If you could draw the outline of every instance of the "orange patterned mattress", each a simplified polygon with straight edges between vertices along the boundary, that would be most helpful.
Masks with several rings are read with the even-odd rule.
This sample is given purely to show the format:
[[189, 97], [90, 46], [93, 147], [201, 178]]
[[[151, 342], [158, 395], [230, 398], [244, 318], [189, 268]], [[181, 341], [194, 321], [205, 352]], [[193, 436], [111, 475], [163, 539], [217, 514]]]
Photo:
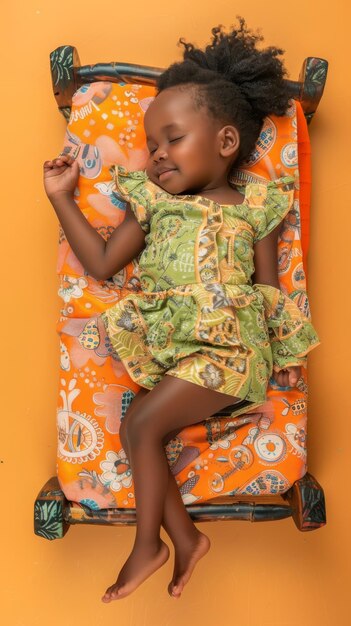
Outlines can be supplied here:
[[[134, 495], [131, 471], [118, 436], [120, 421], [138, 388], [129, 377], [121, 363], [112, 353], [99, 315], [121, 297], [140, 288], [135, 261], [108, 281], [98, 281], [86, 274], [61, 232], [59, 243], [58, 273], [60, 278], [59, 296], [63, 299], [58, 325], [61, 349], [61, 363], [57, 418], [58, 434], [57, 473], [62, 488], [67, 498], [95, 509], [114, 507], [134, 508]], [[185, 429], [166, 446], [166, 453], [171, 469], [176, 477], [185, 504], [201, 503], [223, 495], [262, 495], [282, 493], [306, 473], [306, 426], [307, 394], [306, 371], [295, 389], [280, 388], [273, 384], [269, 387], [266, 403], [254, 411], [236, 418], [215, 418]], [[75, 198], [79, 207], [91, 224], [106, 238], [124, 219], [125, 207], [114, 191], [110, 167], [117, 163], [132, 171], [143, 169], [147, 154], [143, 129], [143, 115], [154, 94], [154, 88], [146, 86], [102, 82], [84, 86], [76, 92], [64, 143], [64, 150], [71, 153], [79, 146], [80, 179]], [[255, 149], [248, 163], [234, 176], [237, 183], [254, 178], [272, 179], [292, 173], [299, 178], [293, 207], [282, 225], [278, 249], [281, 289], [292, 297], [305, 314], [309, 315], [305, 271], [309, 229], [310, 155], [307, 127], [300, 105], [293, 101], [285, 118], [267, 118]]]

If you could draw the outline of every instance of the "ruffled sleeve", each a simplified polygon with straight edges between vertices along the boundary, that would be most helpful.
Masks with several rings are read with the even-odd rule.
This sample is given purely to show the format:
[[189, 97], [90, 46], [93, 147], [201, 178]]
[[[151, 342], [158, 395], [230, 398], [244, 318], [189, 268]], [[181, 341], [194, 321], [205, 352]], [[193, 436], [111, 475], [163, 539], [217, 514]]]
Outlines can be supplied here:
[[319, 339], [309, 319], [303, 315], [293, 300], [292, 300], [278, 289], [269, 285], [260, 285], [256, 284], [254, 287], [255, 291], [260, 293], [263, 299], [263, 305], [270, 338], [273, 360], [273, 370], [278, 371], [289, 366], [300, 365], [306, 366], [306, 357], [308, 353], [319, 344]]
[[132, 210], [142, 229], [147, 233], [150, 231], [150, 222], [152, 215], [156, 191], [158, 189], [156, 185], [150, 181], [145, 171], [138, 171], [130, 172], [121, 166], [113, 166], [112, 172], [117, 191], [125, 201], [129, 202]]
[[246, 218], [249, 222], [253, 229], [255, 242], [261, 239], [267, 235], [281, 222], [292, 206], [294, 197], [294, 177], [290, 176], [286, 176], [267, 183], [255, 182], [248, 184], [245, 193], [247, 212]]

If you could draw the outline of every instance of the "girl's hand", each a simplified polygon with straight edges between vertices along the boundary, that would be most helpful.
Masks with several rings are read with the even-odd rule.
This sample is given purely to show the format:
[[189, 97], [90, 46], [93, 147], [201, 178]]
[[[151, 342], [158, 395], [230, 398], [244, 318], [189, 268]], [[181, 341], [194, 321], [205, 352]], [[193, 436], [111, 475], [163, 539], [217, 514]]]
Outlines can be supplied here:
[[281, 370], [278, 372], [273, 372], [273, 377], [276, 383], [281, 387], [295, 387], [301, 375], [301, 366], [292, 366]]
[[53, 160], [44, 162], [44, 187], [49, 199], [52, 199], [59, 195], [64, 194], [73, 195], [75, 189], [77, 185], [79, 174], [79, 166], [76, 160], [67, 155], [61, 155]]

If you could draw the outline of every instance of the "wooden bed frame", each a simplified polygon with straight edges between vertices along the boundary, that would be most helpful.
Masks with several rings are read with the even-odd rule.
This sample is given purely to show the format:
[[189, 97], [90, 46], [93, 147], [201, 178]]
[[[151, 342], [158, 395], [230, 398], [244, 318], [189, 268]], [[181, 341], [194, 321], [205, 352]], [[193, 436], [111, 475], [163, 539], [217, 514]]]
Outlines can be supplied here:
[[[73, 94], [84, 84], [102, 81], [117, 83], [121, 82], [154, 85], [158, 76], [164, 71], [162, 68], [115, 62], [81, 66], [77, 49], [71, 46], [61, 46], [53, 51], [50, 55], [52, 82], [54, 95], [60, 111], [68, 121], [70, 114]], [[300, 101], [308, 123], [311, 121], [323, 94], [328, 68], [328, 62], [324, 59], [313, 57], [307, 57], [304, 62], [301, 69], [298, 81], [285, 80], [292, 99]]]
[[[296, 481], [286, 493], [275, 496], [229, 496], [218, 497], [204, 504], [190, 505], [186, 507], [193, 520], [197, 522], [206, 521], [245, 520], [253, 522], [279, 520], [291, 516], [300, 531], [314, 530], [326, 524], [326, 513], [323, 489], [312, 475], [308, 474]], [[71, 110], [72, 97], [76, 90], [84, 84], [100, 81], [136, 83], [153, 85], [163, 70], [159, 68], [122, 63], [101, 63], [90, 66], [81, 66], [76, 48], [69, 46], [61, 46], [50, 54], [53, 90], [60, 111], [68, 122]], [[81, 504], [68, 501], [60, 488], [57, 477], [52, 477], [40, 491], [35, 503], [34, 524], [34, 533], [47, 539], [62, 538], [71, 524], [135, 525], [135, 510], [119, 508], [92, 510]], [[300, 101], [308, 124], [312, 120], [322, 96], [326, 80], [328, 64], [324, 59], [308, 57], [303, 64], [298, 81], [286, 81], [291, 97]], [[216, 416], [227, 416], [231, 414], [230, 406]]]

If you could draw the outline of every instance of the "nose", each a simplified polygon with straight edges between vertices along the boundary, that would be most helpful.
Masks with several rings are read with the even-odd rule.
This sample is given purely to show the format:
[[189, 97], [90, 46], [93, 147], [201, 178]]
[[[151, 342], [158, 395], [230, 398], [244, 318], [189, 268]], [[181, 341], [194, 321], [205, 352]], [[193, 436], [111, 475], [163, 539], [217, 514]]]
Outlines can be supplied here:
[[166, 151], [164, 148], [160, 147], [154, 152], [153, 157], [153, 159], [155, 163], [157, 163], [162, 160], [166, 160], [168, 156]]

